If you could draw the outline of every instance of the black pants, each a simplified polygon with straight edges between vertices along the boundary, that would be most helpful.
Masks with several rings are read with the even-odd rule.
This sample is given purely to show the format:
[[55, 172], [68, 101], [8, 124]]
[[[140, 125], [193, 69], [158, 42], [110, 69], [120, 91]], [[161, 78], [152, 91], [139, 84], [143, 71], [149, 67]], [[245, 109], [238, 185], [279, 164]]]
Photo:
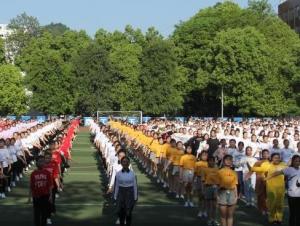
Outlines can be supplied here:
[[14, 162], [12, 165], [12, 181], [15, 182], [16, 181], [16, 177], [18, 173], [18, 162]]
[[34, 225], [37, 226], [46, 226], [47, 224], [47, 217], [49, 213], [50, 204], [49, 199], [49, 195], [45, 195], [47, 196], [36, 197], [38, 198], [33, 198], [34, 217]]
[[6, 168], [3, 168], [4, 178], [1, 178], [0, 181], [1, 179], [0, 184], [0, 193], [5, 193], [5, 188], [9, 186], [10, 186], [11, 180], [11, 169], [10, 171], [8, 167], [4, 167]]
[[288, 197], [289, 211], [289, 226], [299, 226], [300, 224], [300, 216], [299, 212], [300, 208], [300, 197]]
[[123, 209], [121, 209], [119, 213], [120, 226], [125, 226], [125, 218], [126, 220], [126, 226], [131, 226], [132, 213], [130, 212], [128, 213], [125, 208]]

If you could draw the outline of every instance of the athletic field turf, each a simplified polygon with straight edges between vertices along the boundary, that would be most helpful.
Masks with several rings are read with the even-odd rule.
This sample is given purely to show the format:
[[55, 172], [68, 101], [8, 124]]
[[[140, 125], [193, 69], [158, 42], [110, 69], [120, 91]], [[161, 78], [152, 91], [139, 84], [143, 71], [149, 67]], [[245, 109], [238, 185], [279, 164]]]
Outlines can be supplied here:
[[[57, 213], [53, 220], [53, 225], [58, 226], [113, 226], [116, 219], [113, 205], [105, 194], [106, 187], [104, 187], [106, 183], [101, 162], [95, 153], [95, 150], [90, 142], [89, 134], [85, 130], [81, 130], [73, 144], [71, 169], [67, 173], [64, 178], [65, 184], [65, 188], [61, 196], [57, 201]], [[168, 196], [164, 190], [156, 185], [154, 181], [149, 178], [134, 164], [134, 168], [138, 178], [139, 199], [133, 213], [133, 226], [189, 226], [206, 225], [205, 221], [197, 218], [197, 208], [183, 208], [183, 202]], [[32, 208], [31, 204], [27, 204], [28, 188], [28, 176], [12, 191], [5, 200], [0, 200], [0, 226], [29, 226], [33, 225], [32, 216]], [[259, 226], [268, 225], [265, 217], [261, 216], [257, 210], [253, 208], [246, 208], [244, 204], [240, 203], [236, 212], [235, 223], [236, 226]]]

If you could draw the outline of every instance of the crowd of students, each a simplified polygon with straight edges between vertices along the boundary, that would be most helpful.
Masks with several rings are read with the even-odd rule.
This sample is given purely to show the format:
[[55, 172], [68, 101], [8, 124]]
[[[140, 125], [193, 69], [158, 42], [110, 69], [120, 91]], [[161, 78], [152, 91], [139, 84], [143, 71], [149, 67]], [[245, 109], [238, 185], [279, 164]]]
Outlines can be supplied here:
[[[300, 152], [300, 142], [299, 138], [300, 120], [258, 120], [236, 122], [216, 120], [191, 120], [186, 123], [157, 119], [140, 125], [132, 125], [124, 121], [113, 120], [109, 121], [109, 127], [92, 123], [91, 130], [95, 137], [94, 143], [101, 151], [106, 164], [109, 177], [114, 179], [114, 171], [117, 167], [119, 152], [126, 152], [131, 154], [145, 169], [148, 174], [156, 178], [158, 184], [169, 190], [176, 198], [185, 200], [184, 207], [194, 207], [193, 199], [197, 198], [199, 211], [198, 216], [207, 218], [209, 225], [218, 225], [216, 214], [217, 204], [220, 210], [221, 226], [232, 226], [235, 208], [237, 200], [243, 200], [248, 207], [255, 206], [260, 210], [263, 215], [268, 215], [269, 222], [275, 225], [281, 224], [283, 217], [284, 200], [286, 191], [290, 208], [289, 217], [291, 226], [300, 225], [299, 216], [295, 213], [300, 207], [300, 172], [299, 168]], [[109, 190], [113, 191], [113, 182], [109, 186]]]
[[30, 167], [36, 163], [38, 169], [33, 171], [30, 178], [30, 191], [29, 202], [33, 201], [34, 211], [34, 220], [36, 226], [43, 226], [47, 224], [51, 224], [51, 217], [55, 212], [55, 198], [59, 197], [59, 193], [63, 188], [63, 174], [69, 166], [69, 162], [71, 158], [72, 141], [76, 133], [79, 124], [79, 120], [75, 119], [70, 122], [63, 121], [59, 119], [47, 121], [43, 123], [39, 123], [33, 120], [27, 122], [23, 122], [6, 120], [1, 122], [0, 143], [0, 192], [1, 198], [5, 198], [7, 194], [11, 192], [12, 188], [16, 187]]

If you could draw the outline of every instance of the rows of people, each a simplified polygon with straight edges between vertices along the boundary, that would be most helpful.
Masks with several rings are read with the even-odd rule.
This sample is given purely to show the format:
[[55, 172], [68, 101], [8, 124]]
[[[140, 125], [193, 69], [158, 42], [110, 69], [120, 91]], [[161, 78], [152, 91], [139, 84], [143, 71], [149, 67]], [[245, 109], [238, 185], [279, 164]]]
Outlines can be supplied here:
[[[237, 199], [245, 200], [247, 206], [257, 206], [261, 213], [268, 216], [271, 223], [280, 224], [283, 218], [283, 212], [285, 188], [284, 176], [273, 176], [278, 172], [287, 174], [284, 169], [289, 165], [296, 169], [300, 154], [299, 131], [300, 122], [296, 120], [286, 121], [266, 121], [258, 120], [252, 121], [232, 122], [208, 120], [192, 120], [185, 124], [178, 122], [163, 120], [159, 119], [142, 125], [132, 125], [126, 122], [110, 121], [111, 128], [119, 134], [120, 140], [116, 137], [112, 139], [104, 154], [108, 165], [112, 166], [116, 151], [125, 147], [131, 151], [133, 155], [141, 164], [147, 173], [153, 176], [164, 188], [168, 187], [170, 193], [174, 193], [175, 197], [185, 199], [185, 206], [194, 207], [193, 198], [197, 193], [199, 212], [198, 217], [208, 217], [208, 225], [217, 225], [215, 214], [215, 206], [218, 201], [222, 225], [232, 225], [233, 214]], [[299, 185], [297, 188], [297, 182], [300, 178], [299, 171], [295, 171], [288, 187], [294, 192], [289, 194], [289, 200], [300, 196]], [[297, 222], [289, 225], [296, 225], [300, 223], [296, 215], [290, 210], [290, 219]], [[102, 137], [98, 137], [95, 141], [101, 143]], [[293, 204], [290, 209], [296, 209]]]
[[46, 206], [37, 201], [39, 198], [43, 183], [39, 182], [32, 176], [31, 187], [31, 195], [29, 201], [33, 200], [34, 206], [39, 208], [34, 208], [35, 216], [35, 225], [42, 225], [51, 224], [51, 216], [55, 211], [55, 199], [63, 188], [63, 174], [69, 166], [69, 162], [71, 158], [71, 148], [73, 139], [79, 124], [79, 120], [74, 120], [69, 123], [58, 119], [48, 121], [44, 123], [38, 123], [33, 121], [22, 123], [13, 122], [11, 125], [7, 125], [1, 134], [3, 138], [0, 138], [0, 177], [1, 197], [4, 198], [6, 197], [5, 193], [9, 193], [13, 187], [18, 185], [26, 172], [32, 166], [37, 163], [38, 167], [50, 173], [52, 185], [51, 190], [52, 195], [48, 207], [47, 211], [42, 214], [46, 218], [41, 221], [41, 211]]

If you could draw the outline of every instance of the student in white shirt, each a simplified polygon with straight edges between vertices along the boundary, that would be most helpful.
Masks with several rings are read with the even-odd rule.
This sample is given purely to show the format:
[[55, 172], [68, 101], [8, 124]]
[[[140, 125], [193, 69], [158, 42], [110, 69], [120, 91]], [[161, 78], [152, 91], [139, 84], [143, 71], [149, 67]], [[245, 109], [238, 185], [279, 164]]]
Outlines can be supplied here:
[[281, 158], [283, 162], [288, 163], [289, 163], [291, 159], [295, 152], [293, 152], [295, 151], [289, 148], [289, 143], [290, 143], [288, 139], [286, 139], [283, 141], [284, 147], [285, 148], [281, 149]]
[[254, 174], [250, 174], [249, 172], [248, 163], [252, 168], [257, 161], [257, 159], [252, 156], [253, 154], [253, 152], [252, 147], [248, 146], [249, 147], [246, 147], [245, 155], [241, 160], [241, 164], [243, 171], [244, 188], [244, 192], [246, 200], [246, 205], [249, 206], [254, 206], [255, 198], [255, 187], [256, 175]]
[[130, 161], [128, 157], [123, 157], [121, 161], [122, 167], [123, 167], [121, 171], [119, 171], [116, 175], [114, 195], [114, 199], [116, 200], [117, 204], [117, 209], [120, 220], [120, 226], [125, 226], [125, 218], [126, 220], [126, 226], [131, 226], [132, 215], [132, 211], [136, 202], [138, 198], [137, 182], [135, 173], [131, 170], [129, 169]]
[[10, 182], [10, 178], [11, 166], [10, 157], [8, 149], [5, 146], [5, 141], [4, 139], [0, 139], [0, 177], [2, 186], [0, 190], [0, 198], [6, 198], [5, 194], [5, 190], [6, 188], [9, 192], [10, 190], [10, 184], [7, 182]]

